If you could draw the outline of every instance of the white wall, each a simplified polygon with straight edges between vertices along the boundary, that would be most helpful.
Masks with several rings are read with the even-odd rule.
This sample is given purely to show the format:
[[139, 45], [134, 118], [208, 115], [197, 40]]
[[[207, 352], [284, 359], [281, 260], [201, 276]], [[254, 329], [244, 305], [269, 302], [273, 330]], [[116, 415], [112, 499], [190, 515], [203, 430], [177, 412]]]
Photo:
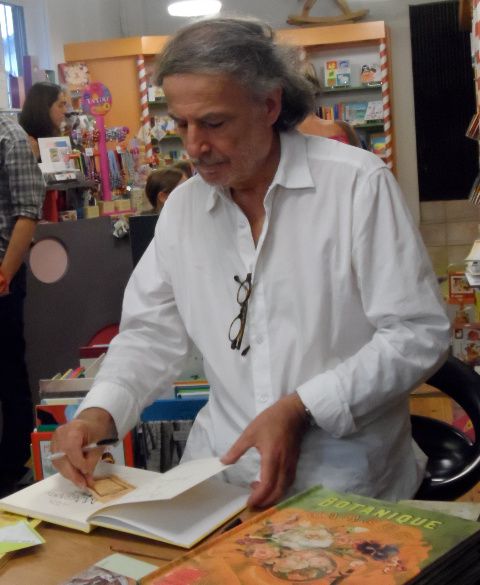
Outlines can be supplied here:
[[[167, 0], [65, 0], [17, 0], [17, 4], [25, 5], [29, 51], [38, 56], [42, 67], [55, 69], [57, 63], [63, 61], [63, 44], [124, 36], [157, 35], [171, 34], [185, 23], [184, 19], [169, 16], [166, 10]], [[397, 175], [414, 217], [418, 220], [419, 212], [411, 57], [408, 5], [430, 3], [437, 0], [348, 0], [352, 10], [369, 9], [368, 20], [385, 20], [391, 31], [391, 56], [393, 79], [393, 120], [396, 137], [397, 157]], [[288, 28], [286, 21], [289, 14], [300, 13], [304, 0], [223, 0], [223, 13], [255, 16], [267, 21], [275, 28]], [[332, 15], [340, 13], [335, 0], [318, 0], [311, 11], [311, 15]]]

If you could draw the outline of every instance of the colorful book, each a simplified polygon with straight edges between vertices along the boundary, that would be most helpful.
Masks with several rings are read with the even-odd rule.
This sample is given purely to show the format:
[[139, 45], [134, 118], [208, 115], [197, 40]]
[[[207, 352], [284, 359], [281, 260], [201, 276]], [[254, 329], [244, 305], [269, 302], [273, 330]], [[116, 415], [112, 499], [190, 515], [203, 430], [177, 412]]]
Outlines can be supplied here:
[[96, 470], [94, 488], [89, 491], [81, 490], [60, 474], [56, 474], [23, 489], [0, 500], [0, 509], [50, 522], [88, 533], [97, 526], [134, 534], [186, 548], [191, 547], [242, 510], [246, 505], [249, 493], [248, 489], [228, 484], [214, 477], [226, 468], [217, 457], [191, 461], [181, 464], [162, 474], [147, 470], [100, 462]]
[[186, 585], [215, 585], [222, 583], [241, 585], [279, 585], [283, 583], [307, 583], [311, 585], [392, 585], [411, 584], [440, 585], [450, 583], [479, 583], [475, 571], [480, 571], [480, 524], [440, 513], [349, 494], [340, 494], [317, 486], [264, 512], [163, 567], [141, 581], [142, 585], [169, 585], [175, 583]]
[[368, 106], [368, 102], [350, 102], [345, 104], [345, 121], [353, 125], [356, 125], [365, 123], [365, 117], [367, 110]]

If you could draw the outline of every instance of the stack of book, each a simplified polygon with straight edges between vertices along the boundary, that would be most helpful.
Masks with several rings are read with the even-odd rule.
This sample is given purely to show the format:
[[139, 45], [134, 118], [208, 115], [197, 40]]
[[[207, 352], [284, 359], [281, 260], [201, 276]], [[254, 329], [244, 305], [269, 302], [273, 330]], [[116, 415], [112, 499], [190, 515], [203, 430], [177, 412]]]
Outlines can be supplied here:
[[178, 583], [182, 585], [232, 583], [239, 585], [271, 585], [283, 583], [307, 583], [311, 585], [402, 585], [449, 585], [456, 583], [463, 585], [477, 585], [480, 581], [480, 524], [433, 511], [347, 494], [341, 494], [319, 487], [315, 487], [264, 512], [169, 564], [141, 580], [141, 585], [163, 585]]

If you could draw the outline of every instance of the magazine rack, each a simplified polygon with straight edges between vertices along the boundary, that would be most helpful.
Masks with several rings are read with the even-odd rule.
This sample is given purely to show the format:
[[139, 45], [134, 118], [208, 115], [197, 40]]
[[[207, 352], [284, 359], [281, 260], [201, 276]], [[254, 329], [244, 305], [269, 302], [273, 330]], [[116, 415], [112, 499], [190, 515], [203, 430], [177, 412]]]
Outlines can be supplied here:
[[445, 363], [426, 383], [438, 389], [459, 404], [465, 411], [472, 423], [475, 435], [473, 441], [458, 429], [442, 421], [427, 417], [416, 415], [411, 415], [412, 433], [415, 440], [428, 457], [426, 475], [414, 499], [431, 500], [454, 500], [467, 492], [480, 481], [480, 376], [469, 366], [451, 355]]

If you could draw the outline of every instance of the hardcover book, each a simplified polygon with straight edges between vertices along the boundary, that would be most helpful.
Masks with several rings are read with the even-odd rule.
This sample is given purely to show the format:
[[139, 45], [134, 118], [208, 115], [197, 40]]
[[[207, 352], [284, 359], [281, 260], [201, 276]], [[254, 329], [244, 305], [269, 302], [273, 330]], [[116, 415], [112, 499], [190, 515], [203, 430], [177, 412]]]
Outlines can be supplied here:
[[88, 533], [97, 525], [188, 548], [192, 546], [240, 511], [246, 506], [249, 490], [232, 485], [213, 477], [226, 468], [217, 457], [190, 461], [177, 466], [163, 474], [141, 469], [100, 462], [95, 473], [96, 480], [94, 488], [84, 492], [58, 473], [0, 500], [0, 509], [83, 531]]
[[440, 513], [349, 494], [340, 494], [317, 486], [274, 507], [208, 542], [143, 579], [141, 585], [216, 585], [223, 582], [232, 585], [279, 585], [283, 583], [307, 583], [311, 585], [352, 585], [451, 584], [461, 574], [461, 585], [478, 584], [480, 576], [479, 558], [480, 524]]

